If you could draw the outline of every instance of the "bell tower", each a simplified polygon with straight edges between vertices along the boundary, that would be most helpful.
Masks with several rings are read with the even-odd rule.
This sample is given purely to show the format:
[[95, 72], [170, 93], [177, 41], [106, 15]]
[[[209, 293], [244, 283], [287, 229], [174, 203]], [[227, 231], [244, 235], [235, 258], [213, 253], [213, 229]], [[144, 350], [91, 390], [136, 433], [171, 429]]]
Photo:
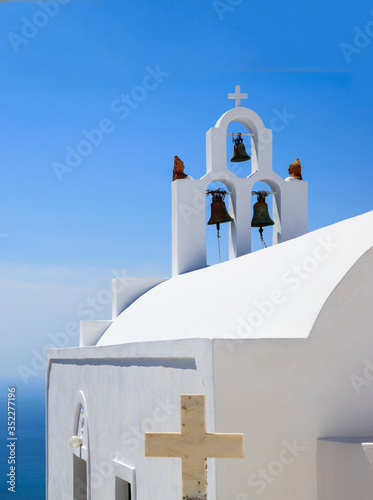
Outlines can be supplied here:
[[[251, 252], [252, 189], [255, 183], [262, 180], [271, 187], [273, 193], [273, 244], [280, 243], [304, 234], [308, 231], [308, 222], [307, 199], [308, 187], [307, 182], [290, 177], [284, 179], [272, 170], [272, 130], [265, 127], [261, 119], [254, 111], [241, 106], [241, 99], [246, 99], [249, 95], [240, 93], [240, 86], [236, 86], [236, 92], [227, 96], [236, 100], [236, 106], [224, 114], [206, 134], [206, 174], [200, 179], [183, 178], [172, 181], [172, 276], [206, 267], [206, 225], [205, 221], [206, 199], [206, 187], [215, 180], [224, 183], [231, 193], [230, 200], [229, 213], [235, 221], [229, 223], [229, 260]], [[228, 125], [232, 122], [238, 122], [245, 126], [251, 135], [251, 174], [245, 178], [238, 177], [227, 168], [227, 155], [226, 138]]]

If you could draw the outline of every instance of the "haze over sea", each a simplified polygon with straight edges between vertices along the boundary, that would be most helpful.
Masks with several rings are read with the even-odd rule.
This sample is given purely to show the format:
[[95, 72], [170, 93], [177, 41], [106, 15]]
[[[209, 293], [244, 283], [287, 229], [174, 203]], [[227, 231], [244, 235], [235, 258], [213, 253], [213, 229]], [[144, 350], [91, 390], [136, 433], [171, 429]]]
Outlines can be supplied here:
[[[30, 381], [27, 386], [22, 379], [0, 379], [0, 499], [29, 500], [45, 500], [45, 379], [39, 378]], [[7, 421], [8, 403], [8, 390], [11, 386], [16, 388], [16, 397], [15, 401], [16, 407], [16, 481], [15, 494], [7, 489], [11, 486], [7, 483], [10, 466], [8, 462], [10, 448], [6, 447], [9, 441]]]

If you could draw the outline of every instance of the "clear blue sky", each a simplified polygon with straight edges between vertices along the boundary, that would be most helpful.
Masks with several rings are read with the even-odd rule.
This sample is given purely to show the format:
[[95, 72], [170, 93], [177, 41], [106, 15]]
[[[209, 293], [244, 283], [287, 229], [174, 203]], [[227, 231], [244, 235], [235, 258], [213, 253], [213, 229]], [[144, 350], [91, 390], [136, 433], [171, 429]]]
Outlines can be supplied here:
[[[16, 376], [20, 363], [42, 374], [35, 357], [65, 329], [66, 322], [88, 318], [77, 313], [78, 306], [108, 287], [114, 269], [130, 276], [169, 275], [171, 262], [171, 180], [174, 154], [184, 159], [187, 173], [198, 179], [205, 173], [205, 132], [235, 103], [226, 98], [238, 83], [250, 98], [242, 103], [259, 114], [268, 128], [276, 112], [288, 113], [283, 126], [274, 132], [274, 170], [286, 177], [288, 165], [297, 157], [301, 159], [304, 179], [309, 182], [309, 225], [311, 230], [369, 211], [372, 203], [373, 29], [373, 7], [370, 1], [315, 0], [311, 2], [262, 0], [138, 0], [134, 2], [114, 0], [66, 0], [62, 3], [1, 1], [0, 72], [0, 197], [1, 317], [2, 359], [0, 375]], [[101, 126], [105, 131], [88, 153], [58, 180], [52, 164], [66, 164], [67, 147], [75, 149], [87, 133]], [[109, 318], [110, 304], [95, 312], [95, 319]], [[138, 96], [128, 104], [121, 102], [130, 94]], [[71, 334], [69, 345], [77, 345], [78, 336]]]

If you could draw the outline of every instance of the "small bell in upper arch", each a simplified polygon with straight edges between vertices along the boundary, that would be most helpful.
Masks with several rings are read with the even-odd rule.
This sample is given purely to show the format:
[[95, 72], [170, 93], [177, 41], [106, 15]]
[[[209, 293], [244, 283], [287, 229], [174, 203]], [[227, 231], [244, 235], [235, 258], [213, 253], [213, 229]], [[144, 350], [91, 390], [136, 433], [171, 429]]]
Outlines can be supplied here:
[[251, 159], [249, 155], [247, 154], [241, 135], [241, 133], [238, 133], [236, 138], [235, 139], [233, 135], [234, 147], [234, 153], [232, 159], [229, 161], [234, 162], [238, 162], [247, 161]]

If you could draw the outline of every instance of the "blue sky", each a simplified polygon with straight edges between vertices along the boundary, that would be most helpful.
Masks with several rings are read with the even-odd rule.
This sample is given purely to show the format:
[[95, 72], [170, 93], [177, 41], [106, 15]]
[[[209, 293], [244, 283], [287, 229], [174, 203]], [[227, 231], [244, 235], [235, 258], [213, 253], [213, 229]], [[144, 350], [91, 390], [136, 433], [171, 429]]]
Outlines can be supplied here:
[[[117, 274], [131, 276], [170, 275], [171, 263], [171, 180], [174, 154], [183, 159], [187, 173], [198, 179], [205, 173], [205, 134], [223, 113], [235, 105], [227, 96], [237, 84], [250, 98], [242, 103], [259, 114], [268, 128], [274, 122], [274, 170], [286, 177], [288, 165], [298, 156], [302, 163], [304, 179], [309, 182], [309, 225], [311, 230], [372, 210], [371, 186], [373, 179], [371, 155], [373, 103], [373, 7], [371, 2], [324, 1], [224, 0], [139, 0], [135, 2], [107, 0], [54, 0], [39, 2], [1, 1], [0, 76], [1, 105], [0, 122], [0, 244], [2, 361], [0, 375], [17, 376], [21, 365], [42, 375], [37, 360], [45, 345], [54, 343], [68, 323], [86, 319], [77, 313], [80, 305], [109, 287], [109, 281]], [[70, 152], [88, 135], [96, 144], [74, 163]], [[95, 319], [110, 318], [110, 304], [95, 312]], [[69, 167], [58, 176], [52, 166], [57, 164]], [[68, 344], [76, 345], [79, 337], [71, 333]], [[135, 95], [138, 100], [125, 104], [127, 95]], [[283, 123], [272, 121], [280, 113]]]

